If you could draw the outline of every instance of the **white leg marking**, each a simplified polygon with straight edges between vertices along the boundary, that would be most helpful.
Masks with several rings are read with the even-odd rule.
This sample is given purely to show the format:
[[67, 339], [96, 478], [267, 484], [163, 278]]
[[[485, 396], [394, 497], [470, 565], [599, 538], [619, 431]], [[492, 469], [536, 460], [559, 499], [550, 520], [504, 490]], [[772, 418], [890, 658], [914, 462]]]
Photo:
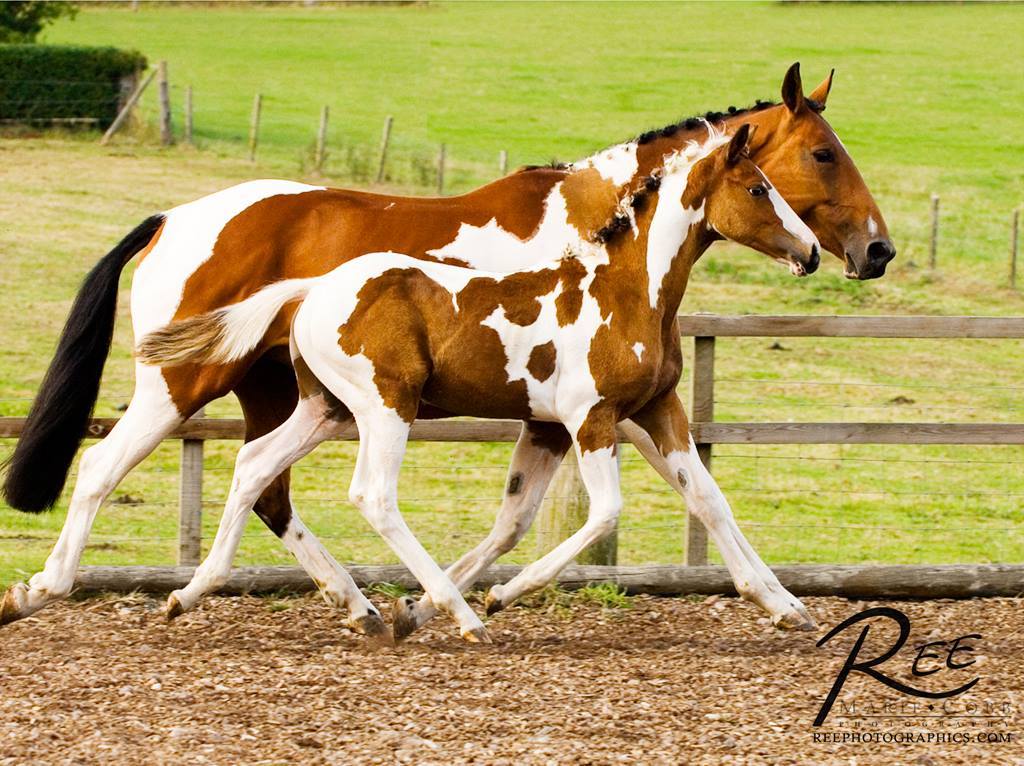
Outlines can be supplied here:
[[[504, 497], [493, 527], [485, 540], [463, 556], [445, 572], [462, 593], [471, 588], [481, 574], [502, 555], [512, 550], [521, 540], [531, 526], [551, 480], [562, 460], [564, 452], [553, 452], [545, 447], [533, 446], [531, 433], [525, 426], [515, 448], [505, 486]], [[437, 612], [426, 594], [416, 605], [416, 625], [421, 626]]]
[[557, 577], [558, 573], [587, 547], [608, 535], [614, 530], [622, 505], [619, 481], [618, 464], [612, 446], [583, 454], [577, 443], [576, 448], [582, 478], [590, 498], [590, 506], [587, 519], [582, 527], [547, 554], [527, 567], [505, 585], [493, 586], [488, 596], [488, 605], [506, 606], [523, 595], [543, 587]]
[[106, 438], [86, 450], [80, 459], [77, 478], [65, 523], [42, 572], [36, 574], [29, 580], [28, 589], [17, 585], [18, 616], [28, 616], [49, 602], [66, 596], [72, 589], [78, 565], [96, 515], [103, 502], [127, 473], [153, 450], [182, 419], [168, 396], [166, 386], [158, 370], [137, 365], [135, 390], [128, 409]]
[[459, 591], [409, 530], [398, 508], [397, 495], [398, 477], [408, 438], [409, 426], [391, 410], [380, 409], [375, 412], [355, 412], [360, 438], [360, 448], [350, 490], [350, 498], [370, 524], [385, 540], [420, 583], [435, 605], [452, 616], [459, 624], [462, 636], [470, 640], [488, 640], [483, 624], [466, 602]]
[[167, 604], [169, 617], [191, 609], [203, 595], [221, 586], [227, 580], [249, 513], [262, 492], [281, 472], [314, 449], [319, 443], [344, 429], [348, 423], [331, 420], [322, 399], [301, 399], [293, 414], [273, 431], [242, 446], [237, 456], [231, 488], [215, 539], [207, 556], [197, 569], [186, 587], [171, 594]]

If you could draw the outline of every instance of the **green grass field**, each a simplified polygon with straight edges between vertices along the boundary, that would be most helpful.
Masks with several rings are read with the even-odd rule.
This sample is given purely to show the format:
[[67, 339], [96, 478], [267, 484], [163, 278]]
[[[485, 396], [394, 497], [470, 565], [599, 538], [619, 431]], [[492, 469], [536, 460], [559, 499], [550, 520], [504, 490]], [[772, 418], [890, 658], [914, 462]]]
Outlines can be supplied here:
[[[434, 153], [443, 140], [453, 160], [451, 188], [457, 192], [495, 176], [499, 148], [515, 163], [572, 158], [691, 113], [775, 96], [787, 64], [800, 59], [809, 90], [835, 65], [838, 71], [827, 115], [852, 153], [885, 214], [901, 255], [884, 281], [848, 283], [833, 260], [809, 280], [797, 281], [753, 253], [721, 246], [705, 256], [684, 303], [683, 311], [813, 313], [1021, 314], [1024, 300], [1005, 286], [1010, 211], [1024, 199], [1024, 121], [1019, 72], [1024, 34], [1024, 8], [1016, 6], [555, 4], [465, 4], [400, 7], [302, 8], [89, 8], [45, 33], [46, 41], [130, 46], [169, 61], [176, 107], [185, 84], [195, 87], [197, 148], [158, 149], [145, 127], [101, 149], [92, 134], [0, 138], [0, 285], [6, 294], [0, 330], [0, 415], [25, 414], [80, 278], [96, 259], [144, 216], [244, 179], [262, 176], [310, 178], [310, 154], [320, 104], [332, 106], [326, 179], [331, 183], [366, 185], [384, 115], [396, 116], [389, 188], [422, 193], [432, 184]], [[1024, 448], [822, 447], [723, 447], [716, 453], [715, 472], [751, 540], [769, 562], [1015, 562], [1024, 558], [1020, 521]], [[876, 341], [785, 339], [777, 351], [769, 338], [720, 342], [717, 417], [726, 420], [890, 420], [1019, 422], [1024, 404], [1024, 354], [1019, 343], [1000, 341]], [[437, 558], [449, 560], [485, 533], [498, 502], [509, 446], [413, 445], [402, 481], [403, 511]], [[175, 552], [177, 446], [171, 441], [129, 476], [100, 514], [85, 563], [171, 563]], [[350, 445], [326, 445], [299, 468], [297, 506], [342, 561], [385, 562], [393, 557], [343, 499], [353, 455]], [[682, 554], [682, 506], [631, 451], [623, 462], [627, 502], [619, 556], [626, 563], [679, 561]], [[38, 570], [63, 519], [64, 504], [53, 514], [31, 517], [0, 507], [0, 582]], [[132, 390], [127, 303], [125, 299], [97, 413], [113, 416]], [[206, 467], [207, 532], [212, 535], [237, 443], [210, 443]], [[281, 547], [254, 522], [239, 562], [287, 563]], [[260, 158], [255, 167], [245, 160], [244, 136], [253, 92], [265, 96]], [[942, 194], [939, 272], [925, 270], [928, 195]], [[527, 561], [536, 551], [529, 537], [508, 560]], [[237, 414], [233, 400], [209, 407], [214, 417]]]

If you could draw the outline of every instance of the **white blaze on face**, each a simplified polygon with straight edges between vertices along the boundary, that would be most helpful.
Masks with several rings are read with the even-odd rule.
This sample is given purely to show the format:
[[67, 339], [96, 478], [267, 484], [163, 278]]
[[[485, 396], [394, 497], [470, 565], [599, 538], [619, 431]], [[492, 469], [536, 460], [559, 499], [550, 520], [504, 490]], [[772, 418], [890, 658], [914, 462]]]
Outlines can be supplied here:
[[572, 165], [573, 170], [596, 169], [601, 177], [612, 182], [617, 186], [621, 186], [630, 180], [638, 171], [637, 150], [638, 146], [635, 141], [611, 147], [583, 160], [578, 161]]
[[777, 191], [764, 174], [759, 170], [768, 188], [768, 195], [776, 214], [783, 226], [789, 233], [809, 247], [819, 245], [818, 241], [815, 235]]

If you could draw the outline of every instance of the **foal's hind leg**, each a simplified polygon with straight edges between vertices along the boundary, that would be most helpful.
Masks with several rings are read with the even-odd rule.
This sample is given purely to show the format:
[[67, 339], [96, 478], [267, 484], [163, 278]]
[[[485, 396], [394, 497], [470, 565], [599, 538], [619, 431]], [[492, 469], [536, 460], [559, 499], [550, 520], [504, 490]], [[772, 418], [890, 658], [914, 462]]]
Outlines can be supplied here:
[[[352, 420], [346, 411], [339, 412], [319, 397], [302, 399], [289, 419], [271, 433], [244, 445], [238, 455], [230, 492], [215, 540], [207, 557], [199, 567], [186, 587], [171, 594], [168, 600], [167, 613], [170, 619], [193, 607], [203, 595], [221, 586], [227, 579], [249, 513], [257, 499], [275, 477], [326, 439], [341, 432]], [[293, 513], [281, 536], [285, 543], [318, 584], [329, 602], [348, 605], [352, 625], [357, 631], [381, 636], [386, 630], [378, 612], [361, 593], [351, 578], [330, 556]]]
[[65, 597], [72, 589], [78, 565], [96, 515], [102, 503], [128, 472], [151, 452], [184, 419], [170, 398], [159, 368], [136, 365], [136, 387], [128, 409], [106, 438], [86, 450], [80, 458], [77, 477], [66, 519], [58, 540], [47, 560], [43, 571], [34, 575], [27, 584], [17, 583], [8, 589], [0, 606], [0, 625], [32, 614], [50, 602]]
[[[409, 426], [394, 410], [371, 405], [355, 413], [360, 435], [360, 448], [350, 489], [350, 498], [371, 525], [385, 540], [420, 583], [435, 605], [452, 616], [458, 622], [463, 639], [473, 642], [490, 642], [489, 637], [481, 621], [465, 601], [461, 594], [411, 532], [399, 511], [397, 499], [398, 477], [408, 438]], [[398, 611], [392, 628], [397, 638], [412, 631], [400, 623], [404, 612]]]
[[[487, 568], [502, 555], [513, 549], [529, 529], [542, 502], [548, 486], [571, 443], [568, 433], [561, 424], [540, 422], [524, 422], [510, 465], [502, 504], [490, 533], [480, 544], [464, 555], [446, 571], [447, 575], [462, 592], [467, 591]], [[406, 626], [410, 630], [420, 627], [436, 614], [436, 609], [427, 594], [417, 602], [408, 597], [399, 600], [395, 609], [409, 611], [402, 619], [395, 618], [396, 625]]]

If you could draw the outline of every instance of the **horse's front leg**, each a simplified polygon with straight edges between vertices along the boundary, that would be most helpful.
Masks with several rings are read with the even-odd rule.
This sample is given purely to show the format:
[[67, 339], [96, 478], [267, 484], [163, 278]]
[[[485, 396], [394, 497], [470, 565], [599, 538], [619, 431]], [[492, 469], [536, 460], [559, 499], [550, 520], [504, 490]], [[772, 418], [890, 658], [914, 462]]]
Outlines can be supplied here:
[[781, 585], [739, 530], [728, 502], [715, 481], [701, 461], [689, 431], [689, 423], [681, 402], [674, 390], [654, 400], [632, 418], [633, 422], [647, 433], [656, 449], [659, 460], [651, 460], [659, 472], [684, 499], [689, 509], [705, 526], [717, 546], [730, 573], [738, 593], [745, 599], [757, 604], [770, 615], [774, 625], [786, 629], [814, 629], [815, 623], [801, 602]]
[[[551, 480], [572, 442], [562, 424], [542, 422], [525, 422], [514, 450], [505, 486], [503, 500], [490, 533], [480, 544], [464, 555], [446, 571], [447, 575], [462, 592], [467, 591], [490, 565], [518, 544], [531, 526]], [[436, 614], [436, 609], [427, 594], [417, 602], [409, 596], [399, 600], [395, 609], [407, 612], [400, 620], [396, 616], [395, 624], [411, 632], [424, 624]]]
[[508, 583], [491, 587], [486, 599], [486, 609], [490, 615], [507, 606], [523, 595], [543, 587], [557, 577], [558, 573], [586, 548], [610, 534], [615, 528], [622, 505], [616, 449], [615, 413], [594, 409], [571, 427], [581, 475], [590, 498], [590, 503], [587, 520], [582, 527], [544, 556], [528, 566]]

